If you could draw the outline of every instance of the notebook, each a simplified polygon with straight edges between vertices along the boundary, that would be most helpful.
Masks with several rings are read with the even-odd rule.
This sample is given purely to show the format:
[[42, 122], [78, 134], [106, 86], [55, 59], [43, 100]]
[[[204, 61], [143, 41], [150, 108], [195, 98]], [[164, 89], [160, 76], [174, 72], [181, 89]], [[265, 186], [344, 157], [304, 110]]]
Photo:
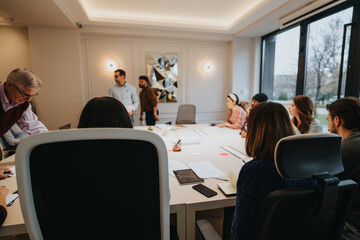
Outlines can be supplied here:
[[178, 180], [180, 184], [188, 184], [204, 182], [204, 180], [203, 179], [198, 177], [192, 169], [184, 169], [182, 170], [174, 170], [174, 173]]
[[235, 196], [236, 194], [236, 186], [237, 178], [235, 174], [231, 172], [228, 174], [229, 180], [229, 182], [219, 183], [217, 184], [221, 191], [227, 196]]

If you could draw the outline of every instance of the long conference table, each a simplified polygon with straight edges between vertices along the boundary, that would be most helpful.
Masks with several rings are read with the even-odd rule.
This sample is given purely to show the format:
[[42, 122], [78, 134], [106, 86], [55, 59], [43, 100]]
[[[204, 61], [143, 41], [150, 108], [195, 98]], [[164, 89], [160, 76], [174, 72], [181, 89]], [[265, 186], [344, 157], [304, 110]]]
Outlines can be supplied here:
[[[245, 141], [239, 134], [239, 130], [234, 130], [227, 128], [211, 127], [207, 124], [198, 124], [194, 125], [159, 125], [151, 127], [151, 131], [161, 136], [165, 143], [168, 150], [168, 160], [177, 162], [185, 165], [189, 163], [200, 162], [206, 161], [211, 163], [218, 169], [226, 175], [231, 172], [237, 176], [244, 162], [251, 160], [245, 153]], [[223, 193], [217, 186], [218, 183], [223, 183], [228, 177], [220, 179], [214, 178], [207, 178], [203, 184], [217, 192], [217, 195], [209, 198], [199, 193], [191, 187], [195, 184], [187, 185], [180, 185], [175, 176], [169, 175], [169, 184], [171, 193], [170, 206], [170, 213], [176, 215], [176, 221], [177, 231], [180, 239], [195, 240], [196, 230], [196, 213], [206, 210], [219, 209], [231, 206], [235, 206], [235, 197], [226, 197]], [[4, 223], [0, 228], [0, 236], [27, 233], [20, 206], [20, 202], [17, 198], [12, 206], [8, 207], [8, 216]], [[8, 188], [10, 194], [18, 189], [15, 176], [0, 180], [0, 183]], [[0, 166], [7, 166], [12, 167], [15, 163], [15, 155], [0, 161]], [[180, 138], [181, 140], [181, 151], [177, 152], [171, 150]], [[134, 127], [139, 130], [150, 131], [149, 127], [145, 126]]]

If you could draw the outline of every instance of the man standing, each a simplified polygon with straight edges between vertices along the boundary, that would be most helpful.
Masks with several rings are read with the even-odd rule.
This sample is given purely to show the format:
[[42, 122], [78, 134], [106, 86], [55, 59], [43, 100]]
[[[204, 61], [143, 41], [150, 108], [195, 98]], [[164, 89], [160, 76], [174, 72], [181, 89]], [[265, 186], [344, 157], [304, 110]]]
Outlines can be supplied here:
[[[332, 103], [327, 105], [326, 108], [328, 111], [328, 127], [330, 132], [342, 136], [341, 148], [341, 152], [344, 169], [344, 171], [337, 176], [341, 179], [339, 180], [351, 179], [360, 185], [360, 102], [359, 98], [351, 97], [346, 97], [337, 100]], [[344, 239], [360, 239], [360, 194], [358, 193], [354, 203], [350, 217], [346, 223], [342, 237]]]
[[143, 118], [142, 115], [144, 111], [146, 116], [145, 118], [147, 126], [151, 126], [155, 125], [156, 121], [159, 121], [157, 106], [157, 99], [153, 90], [149, 84], [149, 80], [147, 76], [140, 76], [139, 79], [139, 87], [142, 89], [140, 93], [140, 102], [141, 106], [140, 121], [142, 122]]
[[19, 68], [12, 71], [8, 76], [6, 81], [0, 84], [0, 101], [1, 105], [0, 110], [0, 136], [7, 132], [16, 122], [21, 129], [31, 135], [32, 134], [42, 132], [46, 132], [47, 128], [39, 121], [37, 117], [32, 111], [31, 105], [29, 103], [31, 98], [38, 95], [38, 91], [42, 84], [41, 80], [32, 72], [26, 68]]
[[121, 69], [117, 69], [114, 73], [114, 77], [116, 84], [112, 87], [109, 90], [109, 96], [113, 97], [119, 100], [126, 108], [129, 114], [131, 120], [134, 125], [134, 120], [133, 113], [134, 115], [136, 109], [138, 108], [139, 102], [136, 92], [136, 88], [132, 85], [126, 82], [125, 80], [126, 76], [126, 72], [125, 71]]

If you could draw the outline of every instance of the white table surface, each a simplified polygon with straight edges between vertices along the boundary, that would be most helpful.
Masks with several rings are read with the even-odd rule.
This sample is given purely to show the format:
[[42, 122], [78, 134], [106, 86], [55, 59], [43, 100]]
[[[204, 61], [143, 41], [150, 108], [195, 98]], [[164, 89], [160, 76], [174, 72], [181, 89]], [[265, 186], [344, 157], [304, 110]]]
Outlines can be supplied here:
[[[177, 161], [186, 164], [190, 162], [207, 161], [211, 162], [214, 166], [226, 174], [232, 172], [237, 176], [241, 168], [244, 164], [242, 160], [221, 148], [221, 146], [230, 146], [245, 154], [244, 145], [245, 141], [239, 134], [239, 130], [234, 130], [227, 128], [210, 127], [208, 124], [199, 124], [197, 125], [165, 126], [163, 125], [152, 127], [154, 133], [162, 137], [168, 149], [168, 159]], [[235, 197], [226, 197], [215, 184], [225, 182], [217, 179], [205, 179], [204, 184], [218, 193], [215, 197], [208, 198], [199, 193], [192, 188], [193, 185], [180, 185], [175, 177], [169, 175], [169, 184], [171, 193], [170, 206], [170, 213], [176, 213], [177, 228], [180, 240], [184, 239], [191, 240], [195, 239], [195, 215], [197, 211], [226, 207], [235, 205]], [[25, 226], [20, 207], [20, 202], [18, 198], [11, 207], [8, 207], [8, 216], [0, 230], [0, 236], [24, 233], [26, 232]], [[181, 152], [175, 152], [171, 151], [173, 145], [180, 139], [196, 139], [200, 143], [190, 144], [182, 144], [182, 148]], [[16, 178], [8, 178], [0, 181], [0, 183], [8, 188], [10, 193], [17, 191]], [[15, 164], [15, 155], [0, 161], [0, 166], [11, 166]], [[141, 126], [134, 129], [147, 130], [149, 127]]]
[[[234, 130], [227, 128], [210, 127], [208, 124], [200, 124], [196, 125], [182, 125], [186, 127], [168, 126], [152, 127], [153, 131], [163, 138], [168, 150], [168, 159], [177, 161], [184, 164], [191, 162], [208, 161], [225, 174], [232, 172], [237, 176], [241, 168], [244, 164], [242, 160], [224, 150], [222, 146], [231, 147], [245, 154], [245, 140], [239, 134], [239, 130]], [[171, 192], [176, 191], [180, 192], [185, 203], [186, 227], [186, 239], [191, 240], [195, 239], [195, 216], [197, 211], [228, 207], [229, 206], [235, 206], [235, 197], [226, 197], [217, 186], [217, 183], [223, 183], [224, 181], [216, 179], [205, 179], [204, 185], [217, 192], [216, 196], [208, 198], [191, 188], [195, 184], [187, 185], [180, 185], [175, 177], [169, 175], [170, 186]], [[174, 152], [170, 150], [179, 139], [195, 139], [201, 143], [185, 145], [187, 144], [182, 144], [181, 152]], [[148, 130], [148, 127], [136, 127], [136, 129]], [[246, 162], [251, 158], [245, 158]], [[177, 231], [180, 233], [179, 226]]]

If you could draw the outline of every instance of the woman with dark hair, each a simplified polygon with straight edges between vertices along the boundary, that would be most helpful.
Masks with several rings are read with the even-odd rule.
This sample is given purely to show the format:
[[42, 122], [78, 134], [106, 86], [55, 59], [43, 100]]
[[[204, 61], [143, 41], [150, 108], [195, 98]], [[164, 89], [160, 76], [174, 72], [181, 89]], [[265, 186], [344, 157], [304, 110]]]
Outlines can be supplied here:
[[113, 128], [111, 127], [128, 128], [133, 128], [129, 115], [126, 109], [122, 103], [118, 100], [114, 98], [110, 97], [97, 97], [90, 100], [85, 106], [81, 114], [78, 126], [78, 128], [99, 128], [106, 127]]
[[227, 122], [226, 122], [222, 124], [218, 124], [215, 126], [224, 127], [228, 127], [234, 129], [243, 129], [245, 125], [247, 116], [246, 112], [243, 106], [239, 103], [239, 99], [237, 95], [233, 93], [231, 93], [227, 96], [226, 103], [226, 104], [229, 110], [229, 114], [228, 117]]
[[316, 116], [315, 108], [313, 103], [309, 97], [300, 95], [294, 97], [289, 108], [289, 113], [293, 116], [292, 121], [296, 134], [317, 133], [322, 133], [322, 126], [320, 121], [313, 116]]
[[280, 139], [294, 134], [294, 133], [287, 110], [281, 104], [272, 102], [266, 102], [254, 106], [250, 113], [248, 121], [248, 128], [247, 137], [245, 143], [246, 153], [255, 159], [248, 162], [242, 167], [237, 180], [237, 191], [235, 211], [231, 230], [233, 239], [237, 240], [242, 239], [251, 239], [255, 224], [257, 215], [263, 201], [268, 194], [276, 190], [287, 188], [291, 186], [304, 185], [310, 184], [299, 181], [294, 181], [286, 180], [279, 175], [276, 169], [274, 161], [274, 153], [276, 144]]

